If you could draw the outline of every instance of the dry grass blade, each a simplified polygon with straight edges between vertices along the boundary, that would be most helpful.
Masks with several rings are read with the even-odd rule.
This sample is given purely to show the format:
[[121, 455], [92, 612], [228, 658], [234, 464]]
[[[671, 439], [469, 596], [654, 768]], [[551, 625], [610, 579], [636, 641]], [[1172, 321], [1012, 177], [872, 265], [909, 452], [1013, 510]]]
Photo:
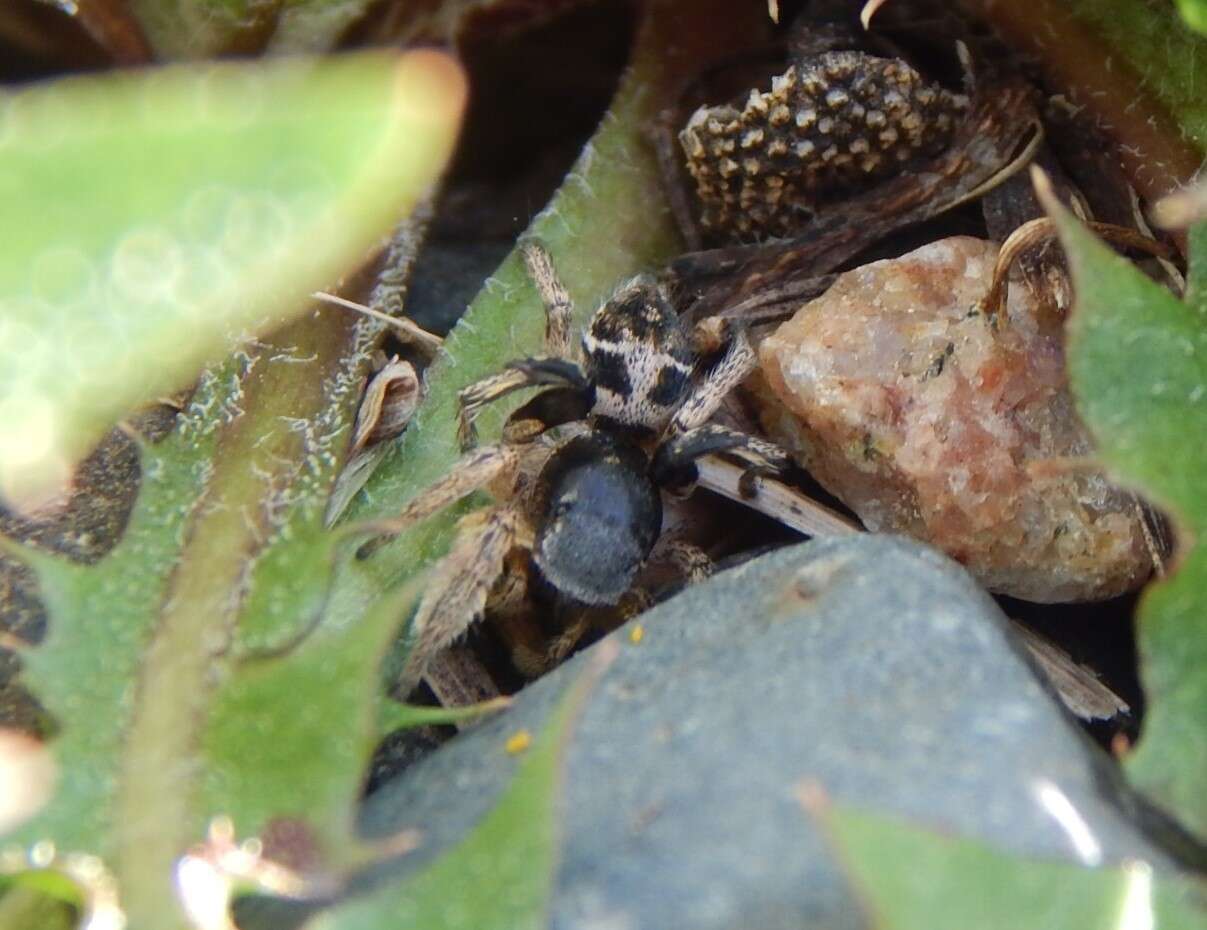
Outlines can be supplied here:
[[443, 345], [443, 338], [425, 330], [406, 317], [396, 317], [348, 299], [328, 293], [319, 291], [312, 294], [315, 299], [356, 312], [380, 321], [394, 328], [397, 334], [403, 341], [416, 344], [433, 356]]
[[[997, 324], [1005, 320], [1004, 306], [1007, 294], [1010, 270], [1017, 259], [1031, 249], [1055, 240], [1058, 234], [1052, 219], [1041, 217], [1019, 226], [1000, 247], [990, 287], [978, 309]], [[1135, 230], [1107, 223], [1087, 222], [1086, 225], [1104, 239], [1113, 244], [1142, 251], [1155, 257], [1168, 259], [1174, 256], [1173, 250], [1162, 243]]]
[[711, 455], [698, 460], [697, 467], [699, 472], [698, 485], [759, 511], [787, 526], [807, 535], [824, 537], [857, 533], [863, 529], [855, 522], [782, 483], [765, 477], [756, 477], [757, 495], [754, 499], [743, 497], [739, 487], [745, 468]]
[[888, 0], [867, 0], [860, 12], [860, 22], [865, 30], [870, 29], [871, 20], [875, 14]]
[[1014, 629], [1069, 711], [1083, 720], [1108, 720], [1130, 712], [1130, 707], [1121, 697], [1101, 682], [1092, 670], [1078, 663], [1063, 649], [1016, 621], [1012, 621]]

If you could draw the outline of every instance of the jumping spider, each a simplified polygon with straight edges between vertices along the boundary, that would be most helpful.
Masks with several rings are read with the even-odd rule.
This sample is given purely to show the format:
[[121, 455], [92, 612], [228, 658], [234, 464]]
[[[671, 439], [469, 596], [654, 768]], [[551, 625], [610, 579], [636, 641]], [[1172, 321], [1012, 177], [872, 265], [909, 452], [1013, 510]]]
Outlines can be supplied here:
[[[459, 394], [459, 434], [466, 453], [447, 475], [416, 496], [397, 517], [370, 526], [378, 534], [395, 534], [479, 489], [490, 488], [500, 503], [463, 520], [450, 552], [436, 568], [412, 622], [410, 651], [398, 685], [401, 692], [417, 683], [430, 659], [461, 636], [484, 611], [488, 597], [514, 599], [525, 572], [503, 572], [514, 546], [527, 550], [528, 569], [562, 598], [585, 607], [619, 604], [659, 541], [663, 516], [662, 489], [683, 492], [696, 480], [696, 458], [719, 452], [738, 457], [745, 467], [744, 495], [753, 495], [756, 475], [778, 475], [791, 468], [791, 459], [774, 444], [709, 421], [727, 394], [755, 369], [756, 355], [742, 330], [730, 333], [721, 359], [699, 378], [695, 375], [700, 362], [691, 333], [683, 326], [660, 285], [643, 276], [622, 285], [590, 318], [576, 354], [570, 335], [572, 304], [544, 247], [531, 241], [522, 247], [525, 263], [546, 308], [545, 355], [513, 361], [500, 372], [468, 386]], [[545, 387], [507, 419], [500, 444], [475, 447], [474, 416], [483, 406], [519, 389]], [[665, 555], [698, 573], [701, 553], [673, 545]], [[558, 426], [578, 426], [571, 438], [549, 443], [545, 433]]]

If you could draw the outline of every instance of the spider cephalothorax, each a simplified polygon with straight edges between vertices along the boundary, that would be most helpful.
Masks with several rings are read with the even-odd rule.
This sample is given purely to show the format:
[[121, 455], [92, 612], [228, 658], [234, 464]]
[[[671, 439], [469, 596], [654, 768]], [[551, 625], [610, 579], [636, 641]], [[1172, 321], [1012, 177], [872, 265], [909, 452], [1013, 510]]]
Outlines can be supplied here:
[[639, 280], [620, 290], [618, 298], [602, 306], [591, 319], [583, 335], [582, 348], [587, 378], [595, 389], [593, 415], [607, 418], [619, 425], [657, 431], [664, 428], [690, 386], [695, 358], [676, 315], [659, 288], [652, 283]]
[[[756, 356], [742, 332], [733, 335], [720, 360], [699, 378], [691, 340], [659, 285], [649, 278], [638, 278], [623, 285], [591, 316], [576, 353], [570, 338], [571, 303], [543, 246], [529, 242], [523, 249], [526, 264], [547, 308], [546, 355], [517, 360], [498, 373], [467, 386], [459, 395], [459, 434], [467, 455], [443, 478], [418, 495], [397, 518], [373, 525], [375, 532], [394, 533], [476, 490], [489, 486], [501, 503], [467, 518], [423, 598], [412, 625], [412, 645], [401, 686], [414, 685], [430, 657], [459, 636], [481, 614], [511, 552], [517, 545], [528, 549], [534, 573], [563, 599], [586, 607], [619, 604], [656, 548], [662, 530], [662, 488], [682, 489], [694, 480], [696, 458], [721, 451], [740, 457], [751, 476], [790, 468], [790, 459], [773, 444], [708, 421], [727, 394], [753, 370]], [[535, 386], [546, 388], [510, 415], [500, 444], [475, 448], [474, 416], [481, 407], [519, 389]], [[680, 546], [668, 546], [666, 555], [698, 573], [704, 560]], [[548, 430], [575, 424], [571, 438], [549, 442]]]

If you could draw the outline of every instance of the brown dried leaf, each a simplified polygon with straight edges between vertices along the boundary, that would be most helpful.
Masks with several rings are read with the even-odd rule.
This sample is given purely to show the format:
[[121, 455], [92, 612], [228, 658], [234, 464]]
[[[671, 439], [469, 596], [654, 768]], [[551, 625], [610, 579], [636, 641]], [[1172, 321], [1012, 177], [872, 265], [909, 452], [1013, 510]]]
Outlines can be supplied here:
[[410, 363], [394, 357], [369, 382], [356, 417], [352, 447], [354, 453], [372, 445], [397, 437], [406, 427], [422, 399], [421, 381]]

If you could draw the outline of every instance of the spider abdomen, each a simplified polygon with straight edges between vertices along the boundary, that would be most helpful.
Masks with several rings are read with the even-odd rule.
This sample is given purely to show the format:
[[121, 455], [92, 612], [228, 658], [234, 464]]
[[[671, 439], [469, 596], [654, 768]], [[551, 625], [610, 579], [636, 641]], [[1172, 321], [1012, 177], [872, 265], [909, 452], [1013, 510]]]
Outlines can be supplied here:
[[661, 532], [662, 508], [661, 495], [649, 476], [647, 456], [636, 445], [606, 433], [594, 431], [573, 438], [555, 452], [541, 474], [540, 521], [533, 553], [534, 562], [549, 583], [562, 593], [588, 605], [614, 605], [629, 590]]

